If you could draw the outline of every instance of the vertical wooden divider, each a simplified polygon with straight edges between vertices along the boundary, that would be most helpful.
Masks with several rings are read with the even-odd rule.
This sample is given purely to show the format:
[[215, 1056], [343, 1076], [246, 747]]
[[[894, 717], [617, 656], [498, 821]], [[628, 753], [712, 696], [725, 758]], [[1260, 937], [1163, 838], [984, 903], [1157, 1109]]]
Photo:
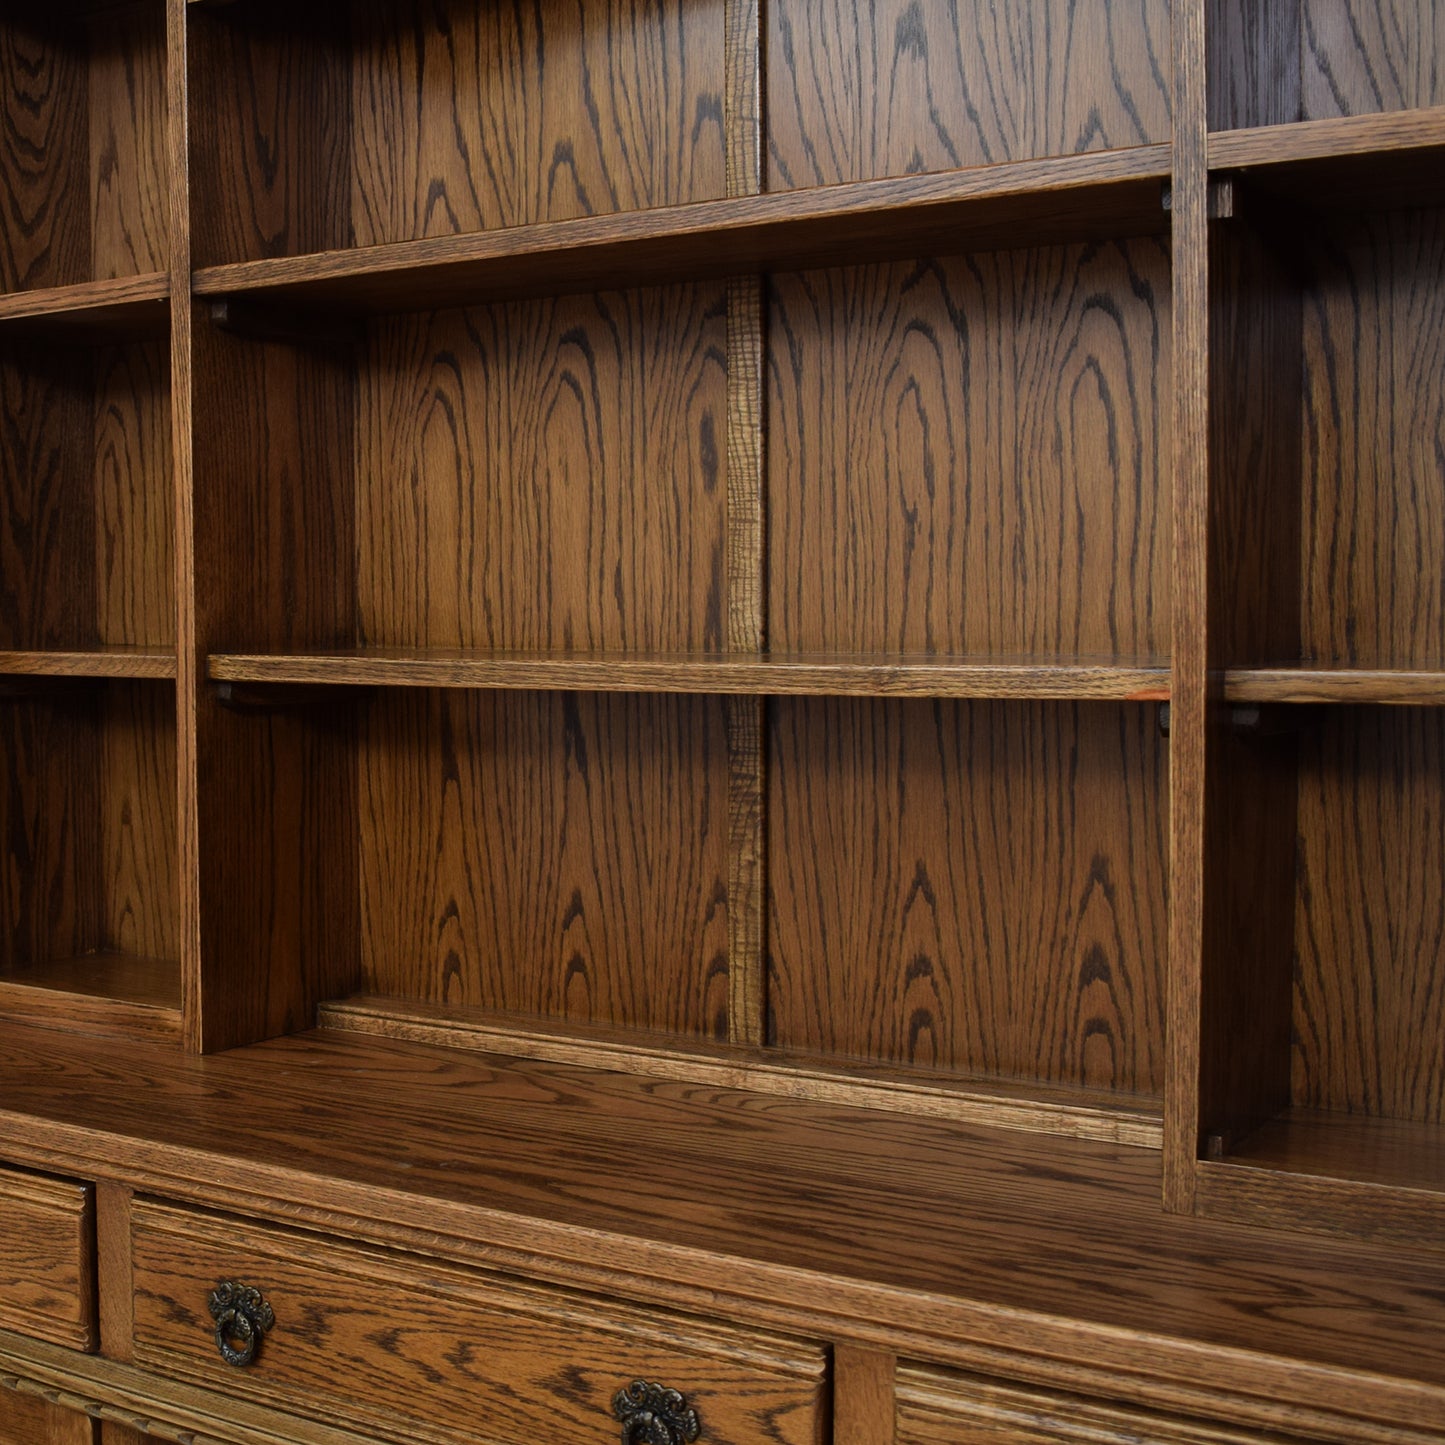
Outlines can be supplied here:
[[1174, 364], [1174, 574], [1170, 742], [1170, 906], [1163, 1175], [1165, 1208], [1178, 1212], [1193, 1211], [1199, 1118], [1200, 996], [1204, 911], [1205, 743], [1208, 679], [1208, 396], [1208, 203], [1205, 0], [1179, 0], [1172, 13], [1174, 59], [1172, 221]]
[[[764, 348], [764, 291], [760, 277], [734, 277], [728, 285], [726, 462], [727, 468], [727, 649], [732, 652], [759, 652], [765, 647]], [[766, 1010], [764, 953], [766, 944], [765, 699], [740, 695], [726, 699], [729, 782], [728, 891], [729, 1032], [731, 1042], [758, 1046], [764, 1041]], [[762, 185], [762, 127], [761, 20], [759, 0], [728, 0], [725, 11], [726, 47], [725, 141], [727, 194], [732, 197], [759, 193]]]
[[167, 0], [166, 19], [167, 133], [166, 144], [169, 217], [172, 458], [174, 521], [177, 672], [175, 690], [177, 733], [177, 782], [179, 949], [184, 1042], [187, 1050], [201, 1050], [201, 964], [197, 725], [198, 654], [196, 644], [195, 567], [193, 525], [191, 244], [188, 170], [187, 0]]

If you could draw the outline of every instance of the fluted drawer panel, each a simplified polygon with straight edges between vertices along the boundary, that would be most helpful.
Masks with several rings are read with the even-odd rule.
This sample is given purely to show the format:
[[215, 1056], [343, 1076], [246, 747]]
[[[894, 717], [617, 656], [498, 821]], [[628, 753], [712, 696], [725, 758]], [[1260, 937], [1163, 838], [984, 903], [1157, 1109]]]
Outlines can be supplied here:
[[[612, 1441], [620, 1437], [612, 1403], [618, 1391], [638, 1380], [681, 1392], [699, 1422], [698, 1445], [821, 1445], [826, 1418], [827, 1356], [822, 1347], [527, 1283], [411, 1255], [368, 1249], [336, 1239], [139, 1200], [133, 1216], [136, 1361], [214, 1388], [324, 1420], [403, 1440], [521, 1445], [540, 1440]], [[275, 1315], [249, 1367], [226, 1364], [219, 1353], [207, 1297], [223, 1279], [258, 1288]], [[658, 1301], [665, 1304], [667, 1284], [658, 1280]]]
[[0, 1167], [0, 1327], [73, 1348], [92, 1350], [96, 1345], [93, 1205], [90, 1185]]

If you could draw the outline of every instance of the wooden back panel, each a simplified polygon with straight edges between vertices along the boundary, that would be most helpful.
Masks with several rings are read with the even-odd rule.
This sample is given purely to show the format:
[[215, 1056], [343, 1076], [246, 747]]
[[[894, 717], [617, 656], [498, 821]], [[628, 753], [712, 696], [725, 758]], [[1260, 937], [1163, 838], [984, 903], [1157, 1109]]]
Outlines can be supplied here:
[[776, 190], [1126, 146], [1171, 139], [1169, 0], [1047, 0], [1022, 6], [1004, 6], [973, 0], [951, 5], [928, 5], [906, 0], [866, 4], [851, 0], [781, 0], [767, 7], [767, 189]]
[[726, 504], [723, 452], [727, 388], [726, 311], [722, 286], [700, 285], [554, 299], [380, 320], [371, 330], [358, 393], [356, 488], [358, 640], [375, 645], [551, 649], [716, 650], [722, 647]]
[[1153, 240], [1017, 251], [778, 277], [772, 285], [769, 391], [770, 643], [777, 650], [821, 648], [1004, 654], [1162, 656], [1170, 647], [1170, 280], [1168, 250]]
[[1289, 0], [1261, 5], [1254, 0], [1207, 0], [1206, 15], [1209, 52], [1208, 108], [1210, 129], [1231, 129], [1437, 106], [1445, 102], [1445, 74], [1439, 59], [1445, 52], [1445, 12], [1432, 0]]
[[1156, 1094], [1162, 1089], [1164, 939], [1167, 908], [1167, 765], [1153, 709], [1124, 703], [969, 702], [780, 699], [772, 705], [768, 852], [771, 862], [768, 1038], [783, 1047], [934, 1068]]
[[194, 246], [198, 265], [372, 244], [714, 198], [724, 194], [724, 0], [577, 7], [554, 0], [525, 8], [365, 0], [299, 16], [291, 4], [263, 2], [199, 15], [190, 23], [195, 167]]

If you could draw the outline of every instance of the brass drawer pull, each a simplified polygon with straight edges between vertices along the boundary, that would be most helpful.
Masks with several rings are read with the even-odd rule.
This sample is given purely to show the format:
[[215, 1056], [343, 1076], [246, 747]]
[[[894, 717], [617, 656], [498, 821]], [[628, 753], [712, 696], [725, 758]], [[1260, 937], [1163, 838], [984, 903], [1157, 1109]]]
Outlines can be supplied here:
[[696, 1411], [689, 1407], [682, 1393], [637, 1379], [630, 1385], [618, 1391], [613, 1401], [613, 1413], [621, 1423], [621, 1445], [689, 1445], [699, 1437], [700, 1425]]
[[249, 1366], [254, 1359], [261, 1339], [275, 1324], [274, 1312], [259, 1290], [230, 1281], [223, 1281], [208, 1296], [209, 1310], [216, 1322], [215, 1339], [222, 1358], [229, 1364], [238, 1368]]

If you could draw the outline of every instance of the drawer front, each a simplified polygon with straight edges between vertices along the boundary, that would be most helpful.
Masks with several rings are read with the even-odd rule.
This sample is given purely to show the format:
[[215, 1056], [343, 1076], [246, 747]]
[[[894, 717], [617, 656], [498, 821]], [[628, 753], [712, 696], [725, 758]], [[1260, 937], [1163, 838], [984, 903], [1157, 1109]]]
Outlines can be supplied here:
[[90, 1185], [0, 1168], [0, 1327], [73, 1348], [92, 1350], [96, 1344], [93, 1193]]
[[[484, 1441], [515, 1445], [541, 1440], [616, 1441], [621, 1428], [612, 1408], [618, 1391], [639, 1381], [680, 1392], [700, 1423], [699, 1445], [733, 1445], [771, 1441], [781, 1445], [820, 1445], [826, 1420], [827, 1356], [821, 1347], [529, 1285], [416, 1257], [365, 1249], [318, 1236], [193, 1212], [153, 1201], [137, 1201], [132, 1213], [135, 1354], [137, 1361], [218, 1389], [337, 1424], [352, 1424], [404, 1440]], [[260, 1290], [273, 1318], [250, 1364], [240, 1368], [222, 1360], [207, 1297], [224, 1280]]]
[[[924, 1368], [899, 1368], [896, 1389], [896, 1445], [1259, 1445], [1261, 1436], [1226, 1426], [1158, 1414], [1144, 1409], [985, 1380]], [[1287, 1445], [1280, 1436], [1270, 1435], [1275, 1445]]]

